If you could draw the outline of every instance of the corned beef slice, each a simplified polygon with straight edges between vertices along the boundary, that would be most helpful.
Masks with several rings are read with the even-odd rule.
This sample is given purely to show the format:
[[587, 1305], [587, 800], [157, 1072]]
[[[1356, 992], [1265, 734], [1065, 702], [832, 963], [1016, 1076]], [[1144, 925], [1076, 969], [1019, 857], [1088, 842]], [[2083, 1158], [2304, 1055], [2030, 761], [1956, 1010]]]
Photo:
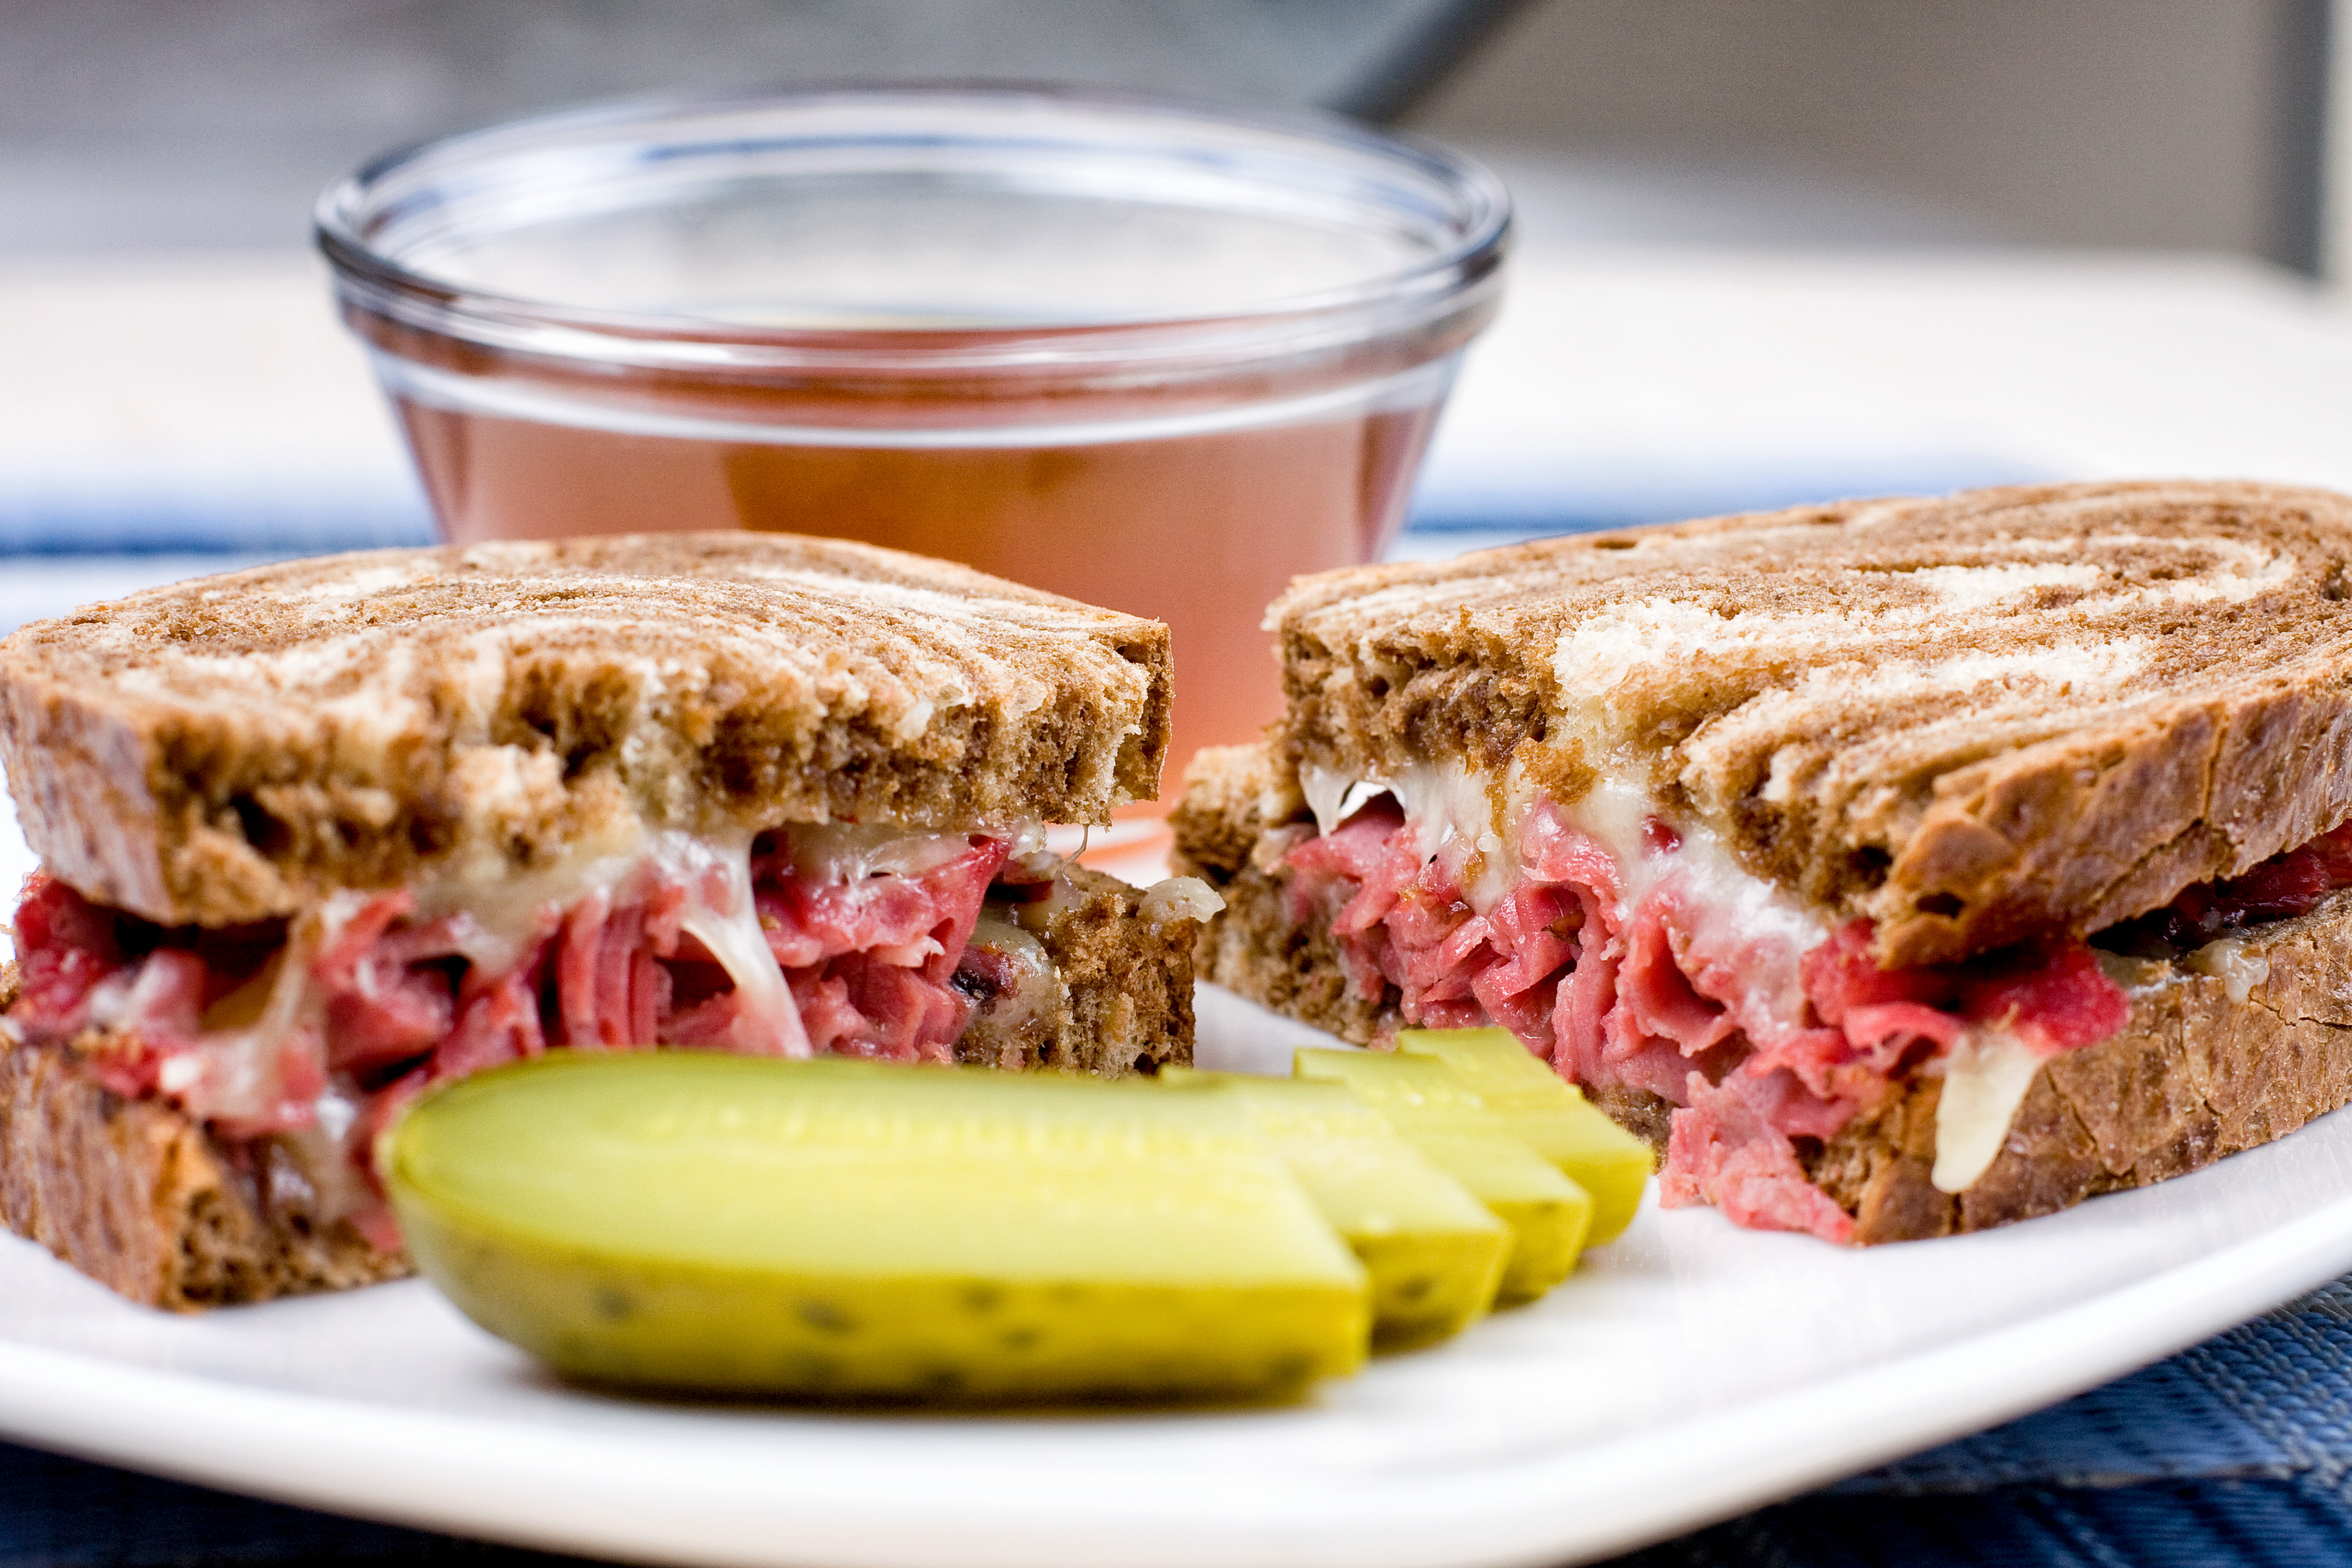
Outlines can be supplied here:
[[[1646, 1090], [1675, 1104], [1662, 1190], [1668, 1204], [1713, 1201], [1738, 1224], [1848, 1239], [1852, 1221], [1806, 1180], [1791, 1140], [1831, 1138], [1856, 1115], [1880, 1107], [1906, 1076], [1956, 1048], [1969, 1026], [2000, 1024], [2042, 1055], [2093, 1044], [2124, 1026], [2130, 1005], [2082, 942], [2015, 950], [1955, 964], [1886, 973], [1871, 961], [1871, 927], [1858, 921], [1808, 948], [1802, 934], [1701, 898], [1676, 831], [1656, 819], [1643, 824], [1641, 890], [1628, 901], [1628, 868], [1545, 803], [1521, 825], [1519, 874], [1483, 916], [1473, 909], [1442, 857], [1422, 858], [1417, 829], [1391, 795], [1380, 795], [1336, 828], [1288, 850], [1290, 919], [1326, 919], [1352, 986], [1371, 1000], [1393, 984], [1407, 1024], [1437, 1027], [1502, 1024], [1572, 1081]], [[2284, 879], [2259, 872], [2242, 880], [2234, 909], [2274, 908]], [[2337, 886], [2352, 880], [2352, 842], [2347, 842]], [[2301, 873], [2294, 895], [2318, 901]]]
[[1736, 1224], [1753, 1228], [1809, 1232], [1839, 1244], [1851, 1239], [1853, 1221], [1834, 1201], [1806, 1180], [1790, 1138], [1735, 1084], [1711, 1085], [1701, 1072], [1688, 1075], [1684, 1107], [1674, 1112], [1667, 1163], [1661, 1177], [1661, 1201], [1676, 1205], [1712, 1201]]
[[950, 1060], [950, 1048], [969, 1017], [969, 1004], [950, 982], [969, 941], [988, 888], [1004, 865], [1010, 847], [999, 839], [975, 838], [970, 849], [919, 874], [872, 876], [857, 881], [814, 885], [793, 875], [790, 853], [779, 847], [754, 858], [754, 899], [771, 951], [784, 969], [812, 1045], [817, 1051], [908, 1059]]
[[[797, 1042], [736, 1028], [740, 1003], [730, 974], [680, 924], [696, 889], [649, 873], [591, 893], [567, 910], [547, 907], [522, 942], [493, 939], [467, 913], [418, 921], [410, 892], [338, 900], [311, 951], [283, 922], [231, 931], [160, 928], [94, 905], [45, 873], [29, 879], [14, 921], [22, 985], [8, 1018], [29, 1043], [60, 1045], [99, 1029], [89, 1070], [118, 1094], [172, 1096], [230, 1142], [321, 1125], [322, 1100], [341, 1102], [345, 1152], [364, 1171], [373, 1138], [406, 1100], [434, 1083], [555, 1047], [625, 1048], [655, 1043], [781, 1051]], [[795, 874], [788, 846], [764, 839], [752, 855], [752, 896], [761, 927], [814, 1050], [896, 1059], [948, 1061], [973, 1004], [950, 983], [1010, 846], [975, 836], [961, 853], [921, 871], [815, 887]], [[304, 1014], [261, 1027], [271, 1006], [307, 996]], [[287, 963], [307, 965], [309, 989], [278, 984]], [[396, 1246], [381, 1213], [353, 1217]]]
[[37, 873], [27, 880], [14, 922], [21, 992], [14, 1015], [41, 1019], [47, 1032], [70, 1034], [80, 1027], [89, 996], [98, 983], [122, 966], [124, 957], [116, 941], [115, 921], [52, 878]]
[[2190, 887], [2167, 906], [2101, 935], [2104, 942], [2111, 935], [2118, 951], [2192, 949], [2259, 923], [2306, 914], [2333, 892], [2352, 884], [2352, 823], [2347, 823], [2252, 868], [2242, 878]]

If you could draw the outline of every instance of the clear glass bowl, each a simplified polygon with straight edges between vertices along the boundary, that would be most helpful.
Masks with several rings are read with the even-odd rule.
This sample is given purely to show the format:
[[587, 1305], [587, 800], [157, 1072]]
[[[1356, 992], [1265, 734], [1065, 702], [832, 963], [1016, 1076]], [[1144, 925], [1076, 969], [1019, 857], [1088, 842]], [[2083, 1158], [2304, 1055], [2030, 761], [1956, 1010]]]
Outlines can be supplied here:
[[951, 558], [1084, 599], [1166, 618], [1176, 634], [1179, 762], [1197, 744], [1250, 738], [1279, 705], [1259, 616], [1293, 574], [1371, 558], [1391, 536], [1462, 348], [1495, 311], [1510, 211], [1499, 183], [1464, 158], [1328, 117], [1233, 112], [1133, 98], [1041, 89], [929, 87], [848, 89], [624, 104], [555, 114], [457, 136], [380, 159], [324, 195], [317, 222], [346, 320], [367, 344], [451, 540], [737, 526], [845, 535]]

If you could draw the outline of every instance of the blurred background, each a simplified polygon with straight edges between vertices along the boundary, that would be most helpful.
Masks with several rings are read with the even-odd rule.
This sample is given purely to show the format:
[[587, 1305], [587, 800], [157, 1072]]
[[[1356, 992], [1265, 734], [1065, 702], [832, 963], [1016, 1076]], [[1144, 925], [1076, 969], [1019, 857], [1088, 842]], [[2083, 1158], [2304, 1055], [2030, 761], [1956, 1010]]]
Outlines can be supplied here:
[[1514, 177], [1535, 239], [1869, 245], [1966, 242], [2195, 249], [2252, 257], [2316, 277], [2346, 248], [2326, 239], [2328, 0], [7, 0], [0, 7], [0, 252], [17, 257], [119, 254], [153, 247], [297, 248], [319, 187], [375, 152], [497, 118], [614, 93], [846, 79], [936, 77], [1048, 79], [1337, 110], [1425, 132], [1479, 152]]
[[[2336, 388], [2336, 283], [2352, 271], [2352, 132], [2349, 0], [0, 0], [0, 627], [92, 582], [75, 563], [123, 551], [163, 557], [143, 569], [426, 537], [424, 507], [358, 351], [336, 331], [306, 231], [323, 185], [381, 151], [504, 117], [610, 95], [851, 79], [951, 78], [1060, 81], [1338, 110], [1445, 140], [1491, 163], [1519, 202], [1519, 249], [1506, 323], [1478, 346], [1427, 469], [1407, 551], [1843, 494], [2107, 472], [2222, 471], [2352, 482], [2326, 454], [2352, 451]], [[2231, 358], [2179, 374], [2225, 340]]]
[[307, 227], [320, 189], [381, 151], [505, 117], [599, 97], [764, 83], [929, 77], [1061, 81], [1346, 112], [1445, 140], [1491, 163], [1517, 198], [1519, 247], [1505, 322], [1476, 348], [1423, 480], [1407, 552], [1448, 552], [1472, 542], [1846, 494], [2111, 472], [2218, 471], [2352, 482], [2346, 414], [2329, 281], [2352, 274], [2352, 90], [2350, 0], [0, 0], [0, 627], [127, 580], [302, 551], [425, 539], [430, 522], [360, 353], [335, 326]]
[[1049, 82], [1347, 114], [1455, 144], [1497, 170], [1517, 203], [1517, 241], [1501, 320], [1469, 353], [1395, 549], [1428, 556], [1517, 538], [1850, 496], [2057, 479], [2193, 471], [2352, 484], [2351, 152], [2352, 0], [0, 0], [0, 628], [128, 585], [291, 553], [429, 540], [433, 522], [361, 347], [339, 329], [308, 228], [320, 190], [381, 153], [467, 128], [602, 98], [824, 82], [930, 79]]

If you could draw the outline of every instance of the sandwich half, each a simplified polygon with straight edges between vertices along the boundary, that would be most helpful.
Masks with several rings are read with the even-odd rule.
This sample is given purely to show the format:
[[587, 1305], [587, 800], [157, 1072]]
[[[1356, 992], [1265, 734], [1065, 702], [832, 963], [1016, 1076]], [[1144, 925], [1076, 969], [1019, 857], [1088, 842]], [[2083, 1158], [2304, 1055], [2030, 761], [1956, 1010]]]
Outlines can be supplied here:
[[1209, 880], [1228, 905], [1202, 938], [1202, 976], [1354, 1041], [1379, 1045], [1400, 1026], [1502, 1025], [1660, 1152], [1663, 1202], [1716, 1204], [1737, 1223], [1865, 1243], [1977, 1230], [2164, 1178], [2286, 1133], [2352, 1094], [2352, 497], [2250, 484], [2178, 482], [2017, 489], [1817, 507], [1548, 542], [1428, 564], [1369, 567], [1302, 579], [1274, 606], [1288, 710], [1265, 745], [1202, 754], [1173, 817], [1180, 869]]
[[1046, 852], [1044, 825], [1093, 823], [1156, 791], [1170, 711], [1167, 629], [940, 563], [838, 542], [730, 532], [384, 552], [285, 564], [146, 592], [23, 628], [0, 645], [0, 757], [26, 839], [41, 859], [13, 919], [17, 963], [0, 982], [0, 1218], [133, 1300], [180, 1309], [365, 1282], [406, 1271], [370, 1161], [373, 1139], [406, 1101], [435, 1082], [545, 1049], [649, 1047], [1069, 1068], [1116, 1076], [1190, 1059], [1192, 945], [1213, 899], [1193, 882], [1139, 891]]

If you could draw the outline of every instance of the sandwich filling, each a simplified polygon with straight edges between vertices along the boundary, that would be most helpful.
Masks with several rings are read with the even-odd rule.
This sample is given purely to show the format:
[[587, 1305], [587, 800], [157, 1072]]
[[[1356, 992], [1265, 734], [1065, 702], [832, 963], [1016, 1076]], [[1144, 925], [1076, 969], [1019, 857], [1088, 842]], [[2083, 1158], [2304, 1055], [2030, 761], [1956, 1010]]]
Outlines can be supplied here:
[[1256, 864], [1287, 868], [1286, 918], [1328, 928], [1353, 992], [1374, 1001], [1392, 991], [1405, 1024], [1434, 1027], [1503, 1025], [1568, 1079], [1607, 1095], [1654, 1096], [1671, 1108], [1661, 1195], [1669, 1205], [1712, 1202], [1738, 1224], [1851, 1239], [1853, 1218], [1807, 1178], [1801, 1147], [1827, 1141], [1922, 1075], [1941, 1077], [1934, 1184], [1963, 1191], [1990, 1164], [2041, 1062], [2114, 1036], [2128, 1021], [2134, 959], [2166, 955], [2224, 978], [2236, 996], [2252, 984], [2233, 937], [2248, 925], [2306, 911], [2352, 879], [2352, 826], [2284, 855], [2234, 881], [2189, 889], [2167, 909], [2094, 939], [2020, 945], [1958, 963], [1886, 971], [1875, 965], [1869, 921], [1829, 922], [1745, 870], [1709, 833], [1666, 821], [1642, 791], [1605, 779], [1568, 806], [1538, 791], [1507, 791], [1460, 768], [1420, 767], [1388, 781], [1349, 780], [1309, 768], [1301, 782], [1316, 820], [1276, 829], [1258, 845]]
[[[234, 929], [165, 928], [91, 902], [46, 873], [30, 878], [14, 922], [21, 987], [4, 1030], [30, 1046], [76, 1045], [96, 1081], [126, 1097], [163, 1096], [206, 1123], [232, 1158], [297, 1189], [320, 1220], [348, 1217], [383, 1250], [399, 1244], [370, 1166], [373, 1140], [405, 1103], [433, 1084], [558, 1047], [609, 1050], [656, 1044], [790, 1057], [831, 1054], [944, 1063], [977, 1016], [1015, 1026], [1057, 999], [1061, 982], [1037, 933], [1066, 895], [1065, 863], [1043, 851], [1037, 829], [951, 833], [835, 825], [784, 827], [732, 844], [647, 829], [539, 872], [480, 886], [455, 880], [384, 892], [343, 892], [304, 917]], [[1203, 915], [1178, 887], [1153, 891], [1168, 914]]]

